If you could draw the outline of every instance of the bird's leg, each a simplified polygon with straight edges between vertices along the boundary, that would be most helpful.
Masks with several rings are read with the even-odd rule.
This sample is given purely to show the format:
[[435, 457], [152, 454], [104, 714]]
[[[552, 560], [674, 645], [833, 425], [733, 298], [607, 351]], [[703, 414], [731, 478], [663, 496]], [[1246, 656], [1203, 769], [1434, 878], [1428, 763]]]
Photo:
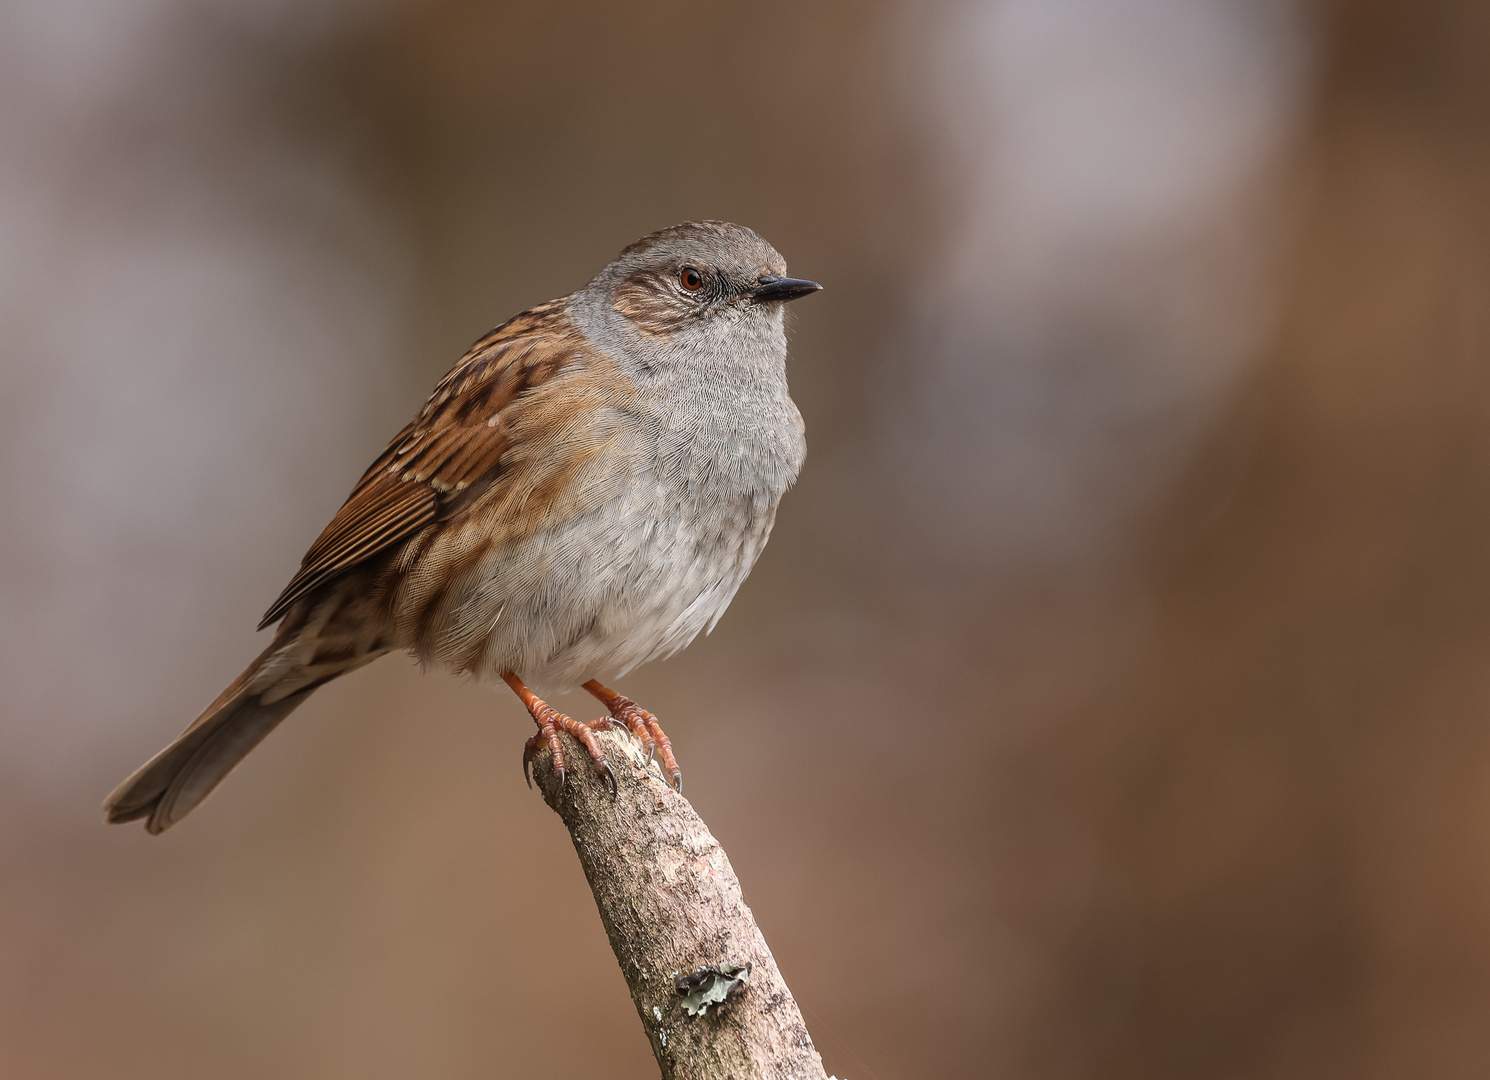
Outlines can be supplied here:
[[661, 758], [662, 766], [672, 786], [681, 794], [681, 771], [673, 753], [670, 741], [661, 728], [655, 716], [629, 699], [595, 680], [583, 683], [583, 688], [606, 706], [611, 717], [623, 724], [640, 740], [650, 762], [655, 754]]
[[606, 782], [612, 794], [616, 793], [616, 779], [594, 735], [594, 729], [604, 729], [614, 726], [608, 718], [587, 724], [560, 713], [539, 698], [513, 672], [506, 672], [502, 677], [523, 702], [540, 730], [526, 742], [523, 757], [524, 776], [531, 788], [530, 764], [536, 754], [545, 746], [550, 750], [561, 790], [567, 776], [559, 732], [567, 732], [582, 744], [589, 753], [595, 773]]

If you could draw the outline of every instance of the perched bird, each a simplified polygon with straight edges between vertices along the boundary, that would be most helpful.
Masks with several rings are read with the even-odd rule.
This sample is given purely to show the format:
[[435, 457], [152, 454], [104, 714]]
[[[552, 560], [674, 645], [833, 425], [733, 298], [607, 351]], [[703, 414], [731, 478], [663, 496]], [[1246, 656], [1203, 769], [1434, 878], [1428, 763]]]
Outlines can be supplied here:
[[[634, 242], [580, 291], [521, 313], [478, 340], [361, 479], [259, 626], [279, 623], [273, 642], [176, 740], [118, 787], [104, 803], [108, 822], [145, 818], [147, 831], [158, 834], [192, 811], [259, 742], [318, 687], [396, 649], [490, 683], [504, 681], [521, 699], [539, 728], [524, 749], [524, 773], [539, 748], [548, 746], [563, 783], [562, 730], [586, 747], [596, 773], [615, 784], [592, 730], [622, 725], [659, 757], [675, 787], [682, 779], [669, 742], [653, 715], [598, 681], [680, 649], [717, 622], [765, 546], [781, 498], [797, 476], [805, 454], [804, 423], [788, 392], [783, 305], [822, 286], [788, 276], [780, 254], [748, 227], [699, 220], [664, 229]], [[546, 693], [582, 685], [610, 714], [586, 724], [555, 711], [527, 683]]]

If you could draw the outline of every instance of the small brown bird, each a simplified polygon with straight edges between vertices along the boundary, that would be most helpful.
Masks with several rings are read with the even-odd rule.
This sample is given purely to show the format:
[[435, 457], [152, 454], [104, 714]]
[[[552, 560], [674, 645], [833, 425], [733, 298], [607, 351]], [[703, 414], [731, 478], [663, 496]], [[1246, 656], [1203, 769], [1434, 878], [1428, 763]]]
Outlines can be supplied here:
[[[524, 748], [524, 769], [545, 744], [563, 780], [562, 730], [585, 745], [597, 773], [615, 785], [592, 729], [623, 725], [657, 756], [679, 790], [682, 774], [656, 717], [597, 680], [678, 651], [719, 619], [767, 542], [780, 499], [797, 476], [805, 453], [804, 426], [787, 388], [783, 303], [821, 289], [815, 282], [790, 278], [780, 254], [748, 227], [703, 220], [664, 229], [630, 245], [583, 289], [520, 314], [478, 340], [356, 485], [259, 626], [280, 622], [271, 645], [176, 740], [117, 788], [104, 803], [108, 822], [145, 818], [147, 831], [158, 834], [186, 815], [276, 726], [318, 687], [395, 649], [516, 691], [539, 728]], [[582, 685], [610, 714], [585, 724], [551, 709], [523, 680], [547, 692]]]

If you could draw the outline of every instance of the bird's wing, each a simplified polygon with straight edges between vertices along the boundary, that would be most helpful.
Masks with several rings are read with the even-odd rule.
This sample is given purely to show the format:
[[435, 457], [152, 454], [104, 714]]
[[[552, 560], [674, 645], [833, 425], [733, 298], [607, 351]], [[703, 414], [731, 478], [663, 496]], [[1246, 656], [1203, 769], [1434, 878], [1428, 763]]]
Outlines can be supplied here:
[[260, 622], [261, 629], [281, 618], [295, 602], [327, 581], [399, 543], [446, 514], [462, 493], [492, 480], [511, 444], [512, 405], [526, 392], [544, 384], [587, 351], [586, 342], [564, 313], [567, 297], [524, 312], [480, 339], [444, 378], [414, 420], [400, 432], [367, 471], [303, 559], [302, 566]]

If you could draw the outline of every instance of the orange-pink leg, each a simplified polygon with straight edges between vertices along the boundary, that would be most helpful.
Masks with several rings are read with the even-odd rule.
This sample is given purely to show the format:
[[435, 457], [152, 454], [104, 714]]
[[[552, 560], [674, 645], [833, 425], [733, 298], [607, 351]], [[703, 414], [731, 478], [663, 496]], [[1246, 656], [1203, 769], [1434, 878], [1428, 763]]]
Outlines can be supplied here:
[[661, 728], [655, 716], [629, 699], [595, 680], [584, 683], [583, 688], [604, 704], [613, 719], [625, 725], [642, 743], [649, 761], [656, 755], [660, 757], [664, 771], [673, 787], [681, 794], [681, 771], [673, 753], [670, 741]]
[[559, 732], [564, 730], [584, 746], [590, 756], [595, 773], [605, 781], [614, 796], [617, 790], [616, 779], [593, 733], [595, 729], [608, 729], [614, 726], [608, 717], [589, 723], [580, 722], [555, 710], [531, 691], [515, 673], [507, 672], [502, 677], [524, 703], [538, 727], [538, 732], [526, 742], [523, 757], [524, 776], [531, 788], [530, 764], [536, 754], [545, 746], [550, 750], [561, 789], [565, 781], [566, 771]]

